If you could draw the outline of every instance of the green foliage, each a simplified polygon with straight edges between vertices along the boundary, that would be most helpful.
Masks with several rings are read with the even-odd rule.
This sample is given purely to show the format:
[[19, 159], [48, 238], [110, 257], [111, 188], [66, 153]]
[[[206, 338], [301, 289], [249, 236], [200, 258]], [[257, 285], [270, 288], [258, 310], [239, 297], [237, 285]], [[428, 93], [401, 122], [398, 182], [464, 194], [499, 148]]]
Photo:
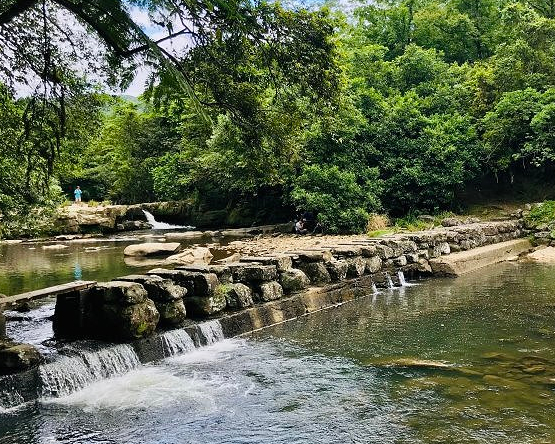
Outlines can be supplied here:
[[369, 212], [378, 209], [378, 201], [374, 193], [372, 184], [377, 180], [377, 171], [369, 171], [364, 183], [359, 183], [354, 172], [341, 170], [336, 166], [325, 166], [311, 165], [305, 167], [300, 175], [295, 180], [291, 194], [292, 201], [299, 210], [314, 212], [325, 231], [330, 233], [347, 232], [363, 232], [367, 223]]
[[537, 226], [539, 225], [550, 224], [555, 222], [555, 201], [545, 201], [538, 205], [534, 206], [526, 217], [527, 221], [533, 225]]

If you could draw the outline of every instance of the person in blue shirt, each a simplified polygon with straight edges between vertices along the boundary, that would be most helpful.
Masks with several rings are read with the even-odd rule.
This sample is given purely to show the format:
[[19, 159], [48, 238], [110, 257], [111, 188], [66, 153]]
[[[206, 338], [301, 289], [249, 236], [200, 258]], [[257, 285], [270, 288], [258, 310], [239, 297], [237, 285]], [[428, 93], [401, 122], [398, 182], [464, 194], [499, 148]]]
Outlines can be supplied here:
[[74, 191], [75, 201], [77, 203], [81, 202], [81, 199], [82, 191], [78, 185]]

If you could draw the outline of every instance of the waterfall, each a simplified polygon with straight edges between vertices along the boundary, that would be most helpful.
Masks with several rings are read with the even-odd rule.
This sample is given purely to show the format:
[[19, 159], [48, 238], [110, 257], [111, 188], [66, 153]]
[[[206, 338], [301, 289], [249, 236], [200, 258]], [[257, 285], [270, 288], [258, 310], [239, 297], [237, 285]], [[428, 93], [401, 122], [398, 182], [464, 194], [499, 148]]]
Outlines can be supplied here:
[[86, 352], [76, 356], [68, 357], [63, 357], [52, 363], [44, 365], [39, 368], [40, 377], [42, 382], [42, 396], [47, 397], [57, 397], [64, 396], [81, 389], [95, 381], [125, 373], [139, 366], [140, 362], [133, 348], [127, 344], [121, 344], [93, 352]]
[[221, 324], [218, 320], [214, 320], [198, 324], [198, 326], [202, 335], [205, 339], [206, 345], [210, 345], [224, 339], [224, 336]]
[[402, 287], [407, 285], [403, 271], [399, 270], [398, 273], [397, 273], [400, 285]]
[[385, 273], [385, 277], [387, 286], [389, 288], [393, 288], [395, 287], [390, 275], [387, 273]]
[[377, 287], [375, 283], [373, 281], [372, 284], [371, 289], [372, 287], [372, 292], [374, 295], [379, 293], [377, 292], [379, 292]]
[[144, 213], [148, 223], [152, 226], [152, 229], [160, 230], [179, 229], [191, 229], [195, 227], [188, 226], [184, 226], [174, 225], [162, 222], [157, 222], [154, 217], [151, 213], [143, 209], [143, 213]]
[[176, 329], [164, 333], [161, 336], [164, 353], [165, 356], [172, 356], [183, 353], [191, 351], [195, 349], [194, 343], [192, 339], [186, 331], [181, 329]]

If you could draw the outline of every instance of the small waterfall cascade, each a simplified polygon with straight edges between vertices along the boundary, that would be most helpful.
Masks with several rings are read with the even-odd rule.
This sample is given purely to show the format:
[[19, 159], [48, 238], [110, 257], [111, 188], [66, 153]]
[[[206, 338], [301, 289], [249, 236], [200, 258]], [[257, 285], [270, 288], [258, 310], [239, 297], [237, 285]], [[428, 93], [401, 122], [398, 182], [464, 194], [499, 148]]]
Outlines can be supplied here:
[[184, 330], [180, 329], [177, 329], [166, 332], [161, 335], [162, 344], [164, 351], [164, 355], [168, 357], [183, 353], [189, 352], [195, 349], [195, 345], [192, 339], [188, 333]]
[[160, 222], [156, 221], [153, 215], [149, 212], [143, 209], [143, 213], [144, 213], [148, 223], [152, 226], [152, 229], [160, 230], [179, 229], [188, 228], [186, 229], [194, 228], [189, 226], [184, 226], [174, 225], [162, 222]]
[[379, 292], [377, 287], [375, 283], [373, 281], [371, 288], [372, 288], [372, 293], [375, 295], [379, 293], [377, 292]]
[[385, 277], [387, 288], [394, 288], [395, 286], [390, 275], [387, 273], [385, 273]]
[[213, 320], [198, 324], [201, 334], [204, 338], [206, 342], [206, 345], [210, 345], [215, 343], [224, 339], [224, 336], [221, 324], [218, 320]]
[[397, 274], [399, 281], [401, 287], [403, 287], [407, 285], [403, 271], [399, 270], [397, 273]]
[[62, 358], [52, 363], [44, 365], [39, 368], [40, 377], [42, 382], [42, 396], [47, 397], [57, 397], [64, 396], [81, 389], [95, 381], [123, 374], [139, 366], [140, 362], [133, 348], [127, 344], [121, 344], [93, 352], [86, 352], [76, 356]]

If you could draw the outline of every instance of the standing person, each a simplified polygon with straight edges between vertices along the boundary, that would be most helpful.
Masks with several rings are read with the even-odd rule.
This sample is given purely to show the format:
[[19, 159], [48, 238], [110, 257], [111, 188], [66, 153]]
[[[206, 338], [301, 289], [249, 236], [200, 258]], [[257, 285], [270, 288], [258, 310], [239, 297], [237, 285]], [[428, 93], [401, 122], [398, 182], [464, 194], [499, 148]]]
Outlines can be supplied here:
[[77, 186], [75, 190], [74, 191], [75, 201], [76, 203], [80, 203], [81, 201], [82, 189], [81, 191], [80, 186]]

